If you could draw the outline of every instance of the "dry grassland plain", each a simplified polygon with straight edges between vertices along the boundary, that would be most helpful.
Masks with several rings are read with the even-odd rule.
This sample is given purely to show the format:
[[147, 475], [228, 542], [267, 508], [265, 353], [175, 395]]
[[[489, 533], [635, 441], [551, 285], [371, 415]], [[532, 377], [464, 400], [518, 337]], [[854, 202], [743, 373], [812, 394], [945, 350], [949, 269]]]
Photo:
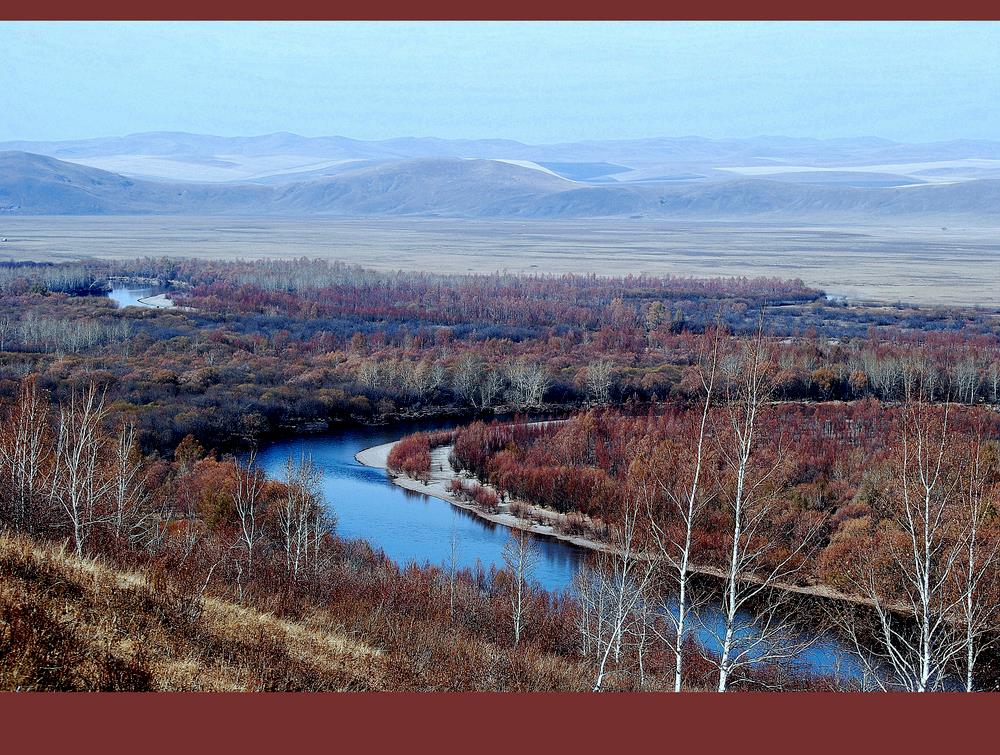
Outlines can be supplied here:
[[1000, 306], [1000, 229], [975, 226], [835, 226], [777, 224], [660, 222], [636, 220], [542, 221], [486, 221], [459, 219], [203, 218], [168, 216], [116, 217], [101, 216], [69, 217], [0, 217], [0, 260], [67, 261], [90, 257], [113, 258], [160, 256], [243, 259], [309, 257], [341, 260], [377, 269], [464, 273], [521, 273], [670, 274], [690, 276], [774, 276], [800, 279], [831, 294], [857, 301], [908, 302], [938, 305]]

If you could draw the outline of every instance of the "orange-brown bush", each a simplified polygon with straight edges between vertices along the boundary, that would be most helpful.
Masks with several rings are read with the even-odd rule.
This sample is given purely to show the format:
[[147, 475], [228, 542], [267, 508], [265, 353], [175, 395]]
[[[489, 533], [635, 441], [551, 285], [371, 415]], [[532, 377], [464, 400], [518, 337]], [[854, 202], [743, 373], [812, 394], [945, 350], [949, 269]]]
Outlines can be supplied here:
[[[676, 524], [677, 508], [666, 499], [660, 482], [684, 476], [684, 452], [700, 410], [675, 401], [636, 415], [620, 410], [590, 410], [558, 423], [530, 424], [473, 422], [456, 432], [453, 455], [458, 465], [512, 497], [562, 513], [553, 523], [563, 533], [600, 539], [607, 536], [606, 524], [613, 526], [630, 491], [636, 459], [651, 479], [649, 509], [667, 531]], [[810, 533], [818, 533], [819, 547], [795, 556], [789, 563], [801, 567], [799, 580], [818, 581], [849, 593], [855, 589], [847, 570], [856, 552], [884, 552], [892, 532], [878, 531], [872, 503], [885, 495], [876, 488], [887, 483], [878, 473], [898, 451], [901, 407], [868, 400], [848, 403], [777, 403], [769, 406], [758, 429], [759, 457], [772, 459], [777, 465], [769, 476], [767, 495], [774, 499], [758, 536], [769, 538], [772, 560], [779, 561]], [[728, 499], [734, 482], [725, 460], [726, 415], [721, 407], [709, 415], [704, 485], [709, 501], [692, 532], [696, 562], [704, 567], [725, 564], [731, 547]], [[1000, 437], [1000, 421], [995, 413], [975, 407], [952, 407], [948, 420], [955, 433], [951, 455], [961, 455], [962, 438], [981, 430], [989, 437]], [[511, 512], [528, 517], [531, 511], [514, 503]]]
[[461, 500], [473, 502], [482, 510], [488, 513], [496, 513], [499, 509], [500, 498], [494, 491], [476, 482], [466, 483], [455, 477], [450, 484], [450, 491]]

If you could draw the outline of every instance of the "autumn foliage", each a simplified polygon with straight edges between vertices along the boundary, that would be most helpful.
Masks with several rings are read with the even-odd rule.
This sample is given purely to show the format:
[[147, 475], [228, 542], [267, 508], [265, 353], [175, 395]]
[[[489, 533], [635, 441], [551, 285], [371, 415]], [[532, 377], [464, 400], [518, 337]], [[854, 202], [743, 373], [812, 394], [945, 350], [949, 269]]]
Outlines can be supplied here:
[[[456, 433], [453, 454], [456, 465], [512, 497], [580, 518], [575, 529], [583, 533], [585, 517], [614, 524], [618, 519], [632, 480], [644, 468], [662, 482], [683, 474], [683, 444], [690, 439], [697, 409], [678, 404], [636, 415], [610, 410], [591, 410], [561, 422], [531, 424], [473, 422]], [[822, 527], [822, 547], [809, 554], [808, 578], [851, 593], [852, 587], [846, 566], [855, 551], [879, 549], [878, 525], [883, 469], [898, 452], [902, 407], [863, 401], [848, 403], [784, 403], [772, 405], [760, 430], [765, 451], [780, 448], [781, 464], [775, 471], [773, 494], [782, 502], [768, 524], [768, 534], [776, 541], [791, 544], [810, 527]], [[722, 564], [726, 558], [726, 511], [720, 502], [731, 482], [710, 437], [711, 495], [715, 501], [695, 530], [696, 548], [702, 566]], [[1000, 421], [994, 413], [954, 408], [949, 422], [959, 437], [985, 425], [992, 437], [1000, 437]], [[651, 501], [655, 516], [670, 526], [671, 506], [658, 494]], [[721, 415], [709, 425], [716, 434], [726, 430]]]
[[436, 431], [411, 434], [395, 443], [388, 456], [387, 467], [391, 474], [403, 474], [412, 478], [427, 481], [431, 466], [431, 449], [450, 443], [454, 436], [454, 431]]

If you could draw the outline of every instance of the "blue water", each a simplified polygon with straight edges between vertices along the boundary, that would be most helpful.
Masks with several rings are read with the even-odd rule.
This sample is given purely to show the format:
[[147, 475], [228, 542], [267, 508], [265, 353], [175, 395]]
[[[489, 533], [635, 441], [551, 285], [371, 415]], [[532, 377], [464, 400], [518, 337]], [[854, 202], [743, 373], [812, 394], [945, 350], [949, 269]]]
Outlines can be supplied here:
[[[274, 444], [261, 451], [257, 462], [270, 477], [283, 478], [286, 459], [306, 454], [322, 470], [325, 497], [338, 517], [337, 533], [343, 537], [364, 539], [402, 565], [408, 562], [443, 564], [450, 558], [452, 533], [458, 536], [458, 560], [463, 567], [474, 567], [478, 561], [486, 568], [503, 568], [502, 551], [510, 530], [484, 520], [443, 500], [406, 490], [391, 483], [383, 470], [362, 466], [353, 456], [362, 449], [396, 440], [409, 432], [447, 427], [443, 422], [346, 429], [337, 433], [303, 437]], [[540, 554], [534, 577], [545, 589], [557, 591], [570, 586], [574, 575], [585, 554], [580, 549], [550, 538], [537, 538]]]
[[[353, 458], [362, 449], [396, 440], [411, 432], [455, 426], [439, 422], [397, 424], [390, 427], [360, 427], [277, 442], [264, 448], [258, 455], [258, 463], [271, 478], [282, 479], [287, 458], [306, 454], [322, 471], [325, 498], [338, 517], [337, 531], [342, 537], [365, 539], [398, 563], [445, 564], [450, 557], [452, 533], [456, 533], [459, 541], [458, 558], [461, 565], [503, 568], [502, 550], [510, 531], [439, 499], [406, 490], [391, 483], [384, 470], [362, 466]], [[536, 536], [540, 554], [534, 577], [543, 588], [556, 592], [570, 587], [576, 572], [587, 556], [585, 551], [564, 542]], [[823, 636], [794, 660], [797, 667], [813, 673], [836, 674], [845, 679], [860, 677], [860, 665], [833, 636]], [[724, 623], [720, 610], [701, 610], [700, 623], [691, 629], [704, 647], [716, 651]]]
[[138, 299], [145, 298], [159, 293], [163, 293], [165, 289], [149, 286], [121, 286], [113, 288], [108, 294], [108, 297], [115, 302], [118, 308], [123, 308], [129, 306], [149, 307]]

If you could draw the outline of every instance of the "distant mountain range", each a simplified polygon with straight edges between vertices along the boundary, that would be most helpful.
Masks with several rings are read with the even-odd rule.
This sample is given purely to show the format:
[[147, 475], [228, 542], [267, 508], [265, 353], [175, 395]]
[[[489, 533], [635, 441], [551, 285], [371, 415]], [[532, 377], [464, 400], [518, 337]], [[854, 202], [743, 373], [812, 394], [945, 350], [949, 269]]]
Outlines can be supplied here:
[[796, 173], [798, 182], [842, 182], [853, 174], [855, 184], [896, 182], [902, 184], [1000, 178], [1000, 142], [965, 140], [924, 144], [905, 144], [877, 138], [821, 139], [770, 137], [718, 140], [688, 137], [530, 145], [510, 140], [451, 140], [432, 138], [403, 138], [379, 141], [364, 141], [340, 137], [304, 137], [286, 132], [254, 137], [223, 137], [171, 132], [157, 132], [118, 137], [56, 142], [0, 142], [0, 151], [24, 151], [74, 162], [133, 177], [181, 181], [287, 183], [336, 174], [378, 163], [427, 158], [473, 158], [513, 161], [543, 172], [550, 171], [568, 179], [592, 183], [666, 182], [731, 179], [742, 175], [787, 177]]
[[974, 141], [911, 145], [876, 139], [815, 140], [768, 137], [738, 140], [687, 138], [597, 142], [532, 146], [505, 140], [397, 139], [370, 143], [338, 137], [306, 138], [287, 133], [237, 139], [174, 132], [68, 142], [0, 142], [0, 214], [256, 214], [356, 216], [398, 215], [500, 218], [550, 218], [625, 217], [721, 219], [736, 218], [826, 220], [926, 216], [1000, 220], [1000, 142]]

